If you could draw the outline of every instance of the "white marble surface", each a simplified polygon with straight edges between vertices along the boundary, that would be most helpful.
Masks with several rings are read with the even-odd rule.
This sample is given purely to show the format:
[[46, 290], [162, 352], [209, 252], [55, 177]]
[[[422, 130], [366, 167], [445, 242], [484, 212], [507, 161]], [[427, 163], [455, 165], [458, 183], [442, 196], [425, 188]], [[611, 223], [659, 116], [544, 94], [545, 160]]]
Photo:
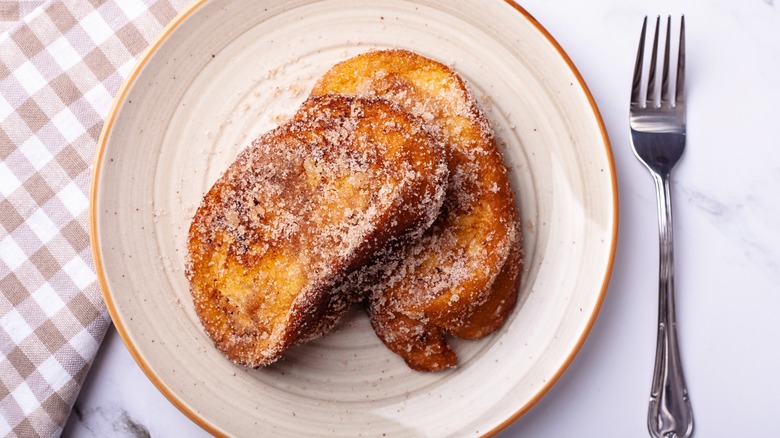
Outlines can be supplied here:
[[[608, 129], [616, 162], [620, 193], [620, 233], [614, 272], [604, 306], [581, 352], [551, 391], [530, 411], [501, 434], [506, 437], [613, 437], [646, 436], [646, 412], [655, 346], [657, 287], [657, 243], [654, 188], [648, 173], [634, 157], [629, 147], [627, 117], [630, 81], [641, 19], [645, 14], [686, 14], [688, 53], [688, 142], [686, 152], [673, 177], [675, 216], [677, 310], [682, 354], [696, 420], [696, 437], [769, 436], [777, 433], [776, 419], [780, 406], [780, 252], [780, 3], [769, 0], [555, 0], [526, 0], [519, 2], [547, 28], [569, 54], [593, 93]], [[203, 436], [208, 435], [171, 405], [142, 374], [113, 328], [107, 336], [63, 434], [67, 436]]]

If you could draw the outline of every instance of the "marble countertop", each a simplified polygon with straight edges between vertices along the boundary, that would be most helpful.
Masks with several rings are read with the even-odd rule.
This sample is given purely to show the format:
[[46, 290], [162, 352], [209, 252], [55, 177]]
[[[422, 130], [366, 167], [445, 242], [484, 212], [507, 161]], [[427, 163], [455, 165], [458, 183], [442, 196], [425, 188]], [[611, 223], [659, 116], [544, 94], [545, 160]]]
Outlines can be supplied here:
[[[642, 17], [647, 14], [685, 14], [687, 33], [688, 140], [685, 155], [673, 174], [678, 327], [684, 365], [696, 421], [697, 437], [766, 436], [775, 429], [780, 385], [780, 251], [780, 39], [780, 5], [771, 0], [664, 0], [651, 2], [644, 0], [525, 0], [520, 2], [560, 43], [584, 77], [602, 113], [612, 143], [620, 192], [620, 225], [617, 256], [608, 293], [592, 332], [574, 361], [550, 392], [531, 410], [502, 433], [504, 437], [646, 436], [646, 413], [655, 350], [658, 252], [655, 194], [651, 177], [631, 153], [627, 121], [630, 81]], [[112, 327], [106, 337], [64, 431], [65, 436], [207, 436], [205, 432], [178, 411], [143, 374]]]

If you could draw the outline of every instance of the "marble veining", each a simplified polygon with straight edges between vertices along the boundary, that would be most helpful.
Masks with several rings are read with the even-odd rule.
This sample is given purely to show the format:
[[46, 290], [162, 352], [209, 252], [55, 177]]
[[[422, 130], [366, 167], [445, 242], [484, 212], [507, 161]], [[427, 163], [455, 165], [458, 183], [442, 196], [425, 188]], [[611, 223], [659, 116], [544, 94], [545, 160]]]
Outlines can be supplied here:
[[759, 175], [747, 183], [740, 184], [741, 192], [735, 193], [731, 191], [696, 188], [687, 185], [682, 188], [682, 201], [687, 202], [706, 216], [708, 220], [720, 230], [722, 238], [733, 240], [733, 245], [739, 245], [742, 262], [759, 266], [763, 272], [772, 278], [780, 280], [780, 248], [776, 245], [780, 238], [780, 230], [777, 226], [780, 215], [780, 204], [776, 203], [780, 189], [780, 167], [764, 172], [765, 176]]
[[83, 409], [78, 402], [73, 409], [72, 414], [82, 427], [82, 431], [86, 431], [90, 433], [95, 437], [107, 437], [109, 436], [121, 438], [150, 438], [151, 434], [146, 427], [132, 418], [127, 411], [118, 405], [112, 404], [105, 406], [100, 406]]

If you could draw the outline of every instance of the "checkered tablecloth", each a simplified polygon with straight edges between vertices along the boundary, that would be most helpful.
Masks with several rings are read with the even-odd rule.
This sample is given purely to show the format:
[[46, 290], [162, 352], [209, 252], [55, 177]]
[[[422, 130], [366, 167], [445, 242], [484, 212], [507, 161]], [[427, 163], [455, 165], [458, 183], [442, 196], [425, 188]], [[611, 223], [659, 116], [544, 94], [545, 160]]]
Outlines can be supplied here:
[[102, 124], [116, 92], [146, 46], [190, 0], [96, 0], [16, 1], [0, 0], [0, 203], [0, 392], [0, 436], [52, 436], [60, 433], [109, 323], [92, 263], [88, 231], [88, 198], [90, 169]]

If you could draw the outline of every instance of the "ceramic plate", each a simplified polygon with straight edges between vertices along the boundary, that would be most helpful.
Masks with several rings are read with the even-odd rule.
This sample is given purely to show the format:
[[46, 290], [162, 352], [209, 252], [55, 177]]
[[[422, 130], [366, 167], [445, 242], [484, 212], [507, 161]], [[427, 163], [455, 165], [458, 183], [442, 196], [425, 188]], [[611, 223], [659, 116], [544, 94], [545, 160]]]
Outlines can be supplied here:
[[[505, 1], [405, 0], [366, 2], [359, 0], [310, 1], [215, 0], [196, 2], [168, 26], [130, 74], [107, 119], [99, 145], [91, 195], [91, 222], [96, 268], [111, 316], [128, 348], [150, 379], [179, 409], [211, 433], [219, 435], [315, 436], [467, 436], [497, 433], [530, 408], [560, 376], [582, 344], [596, 316], [607, 286], [616, 245], [617, 198], [614, 169], [607, 135], [593, 100], [572, 63], [549, 34], [517, 5]], [[415, 373], [380, 343], [364, 314], [355, 310], [332, 332], [316, 342], [290, 349], [276, 365], [253, 371], [230, 363], [211, 345], [194, 312], [183, 267], [187, 229], [203, 194], [252, 139], [288, 118], [308, 94], [315, 80], [335, 63], [373, 48], [403, 47], [451, 65], [470, 85], [491, 119], [509, 168], [524, 228], [526, 262], [517, 310], [499, 332], [482, 340], [453, 342], [462, 363], [457, 369], [438, 373]]]

